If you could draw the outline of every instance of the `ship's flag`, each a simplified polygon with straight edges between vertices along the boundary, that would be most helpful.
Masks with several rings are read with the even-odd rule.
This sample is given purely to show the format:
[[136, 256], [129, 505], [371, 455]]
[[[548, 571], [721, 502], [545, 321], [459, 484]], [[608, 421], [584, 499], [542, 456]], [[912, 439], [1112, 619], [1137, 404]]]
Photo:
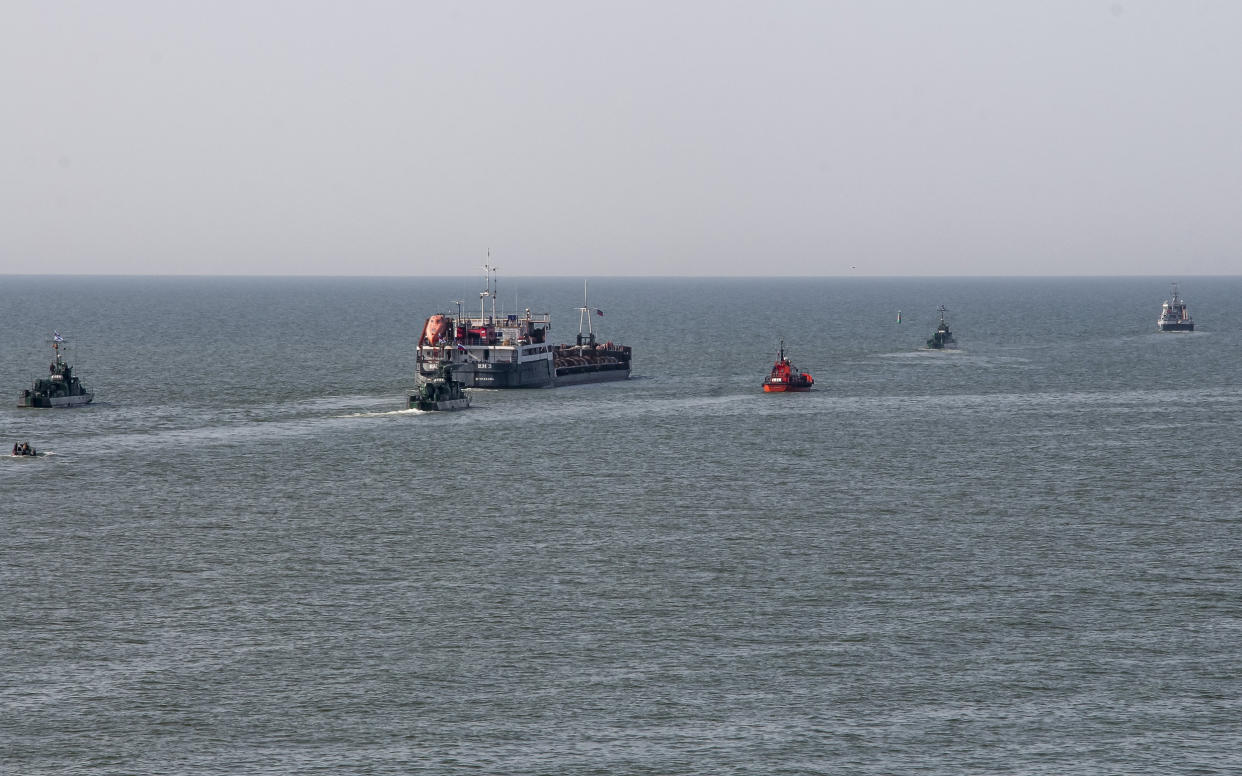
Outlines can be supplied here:
[[604, 316], [604, 312], [601, 310], [597, 308], [596, 311], [599, 316]]
[[464, 353], [467, 352], [467, 348], [460, 344], [457, 344], [457, 350]]
[[54, 331], [53, 341], [58, 342], [63, 342], [64, 340], [62, 336], [58, 331]]

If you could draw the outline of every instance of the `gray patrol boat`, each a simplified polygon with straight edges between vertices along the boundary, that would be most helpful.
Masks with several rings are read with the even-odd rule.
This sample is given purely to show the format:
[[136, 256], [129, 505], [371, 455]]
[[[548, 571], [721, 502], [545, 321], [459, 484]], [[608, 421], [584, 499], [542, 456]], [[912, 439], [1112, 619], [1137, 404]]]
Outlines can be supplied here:
[[933, 334], [927, 341], [927, 348], [940, 350], [943, 349], [957, 349], [957, 344], [945, 318], [946, 307], [942, 304], [937, 308], [940, 315], [939, 322], [936, 330]]
[[58, 332], [54, 332], [52, 342], [54, 357], [49, 367], [49, 377], [34, 380], [32, 388], [23, 390], [19, 398], [19, 408], [65, 408], [86, 405], [92, 401], [93, 396], [73, 373], [72, 367], [64, 360], [61, 350], [64, 339]]
[[464, 389], [464, 383], [452, 378], [453, 365], [447, 363], [440, 366], [435, 376], [417, 381], [415, 392], [409, 397], [408, 408], [423, 411], [450, 411], [466, 409], [470, 406], [471, 397]]

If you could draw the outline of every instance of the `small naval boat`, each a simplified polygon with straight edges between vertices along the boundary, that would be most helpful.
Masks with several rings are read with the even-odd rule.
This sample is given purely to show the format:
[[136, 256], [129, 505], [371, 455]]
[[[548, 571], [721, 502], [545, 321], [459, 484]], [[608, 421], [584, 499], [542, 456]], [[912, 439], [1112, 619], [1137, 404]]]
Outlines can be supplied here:
[[409, 397], [408, 408], [423, 411], [451, 411], [469, 408], [471, 400], [469, 395], [464, 389], [464, 383], [452, 378], [452, 364], [441, 365], [434, 377], [417, 381], [416, 392]]
[[26, 442], [20, 442], [13, 445], [11, 456], [16, 457], [35, 457], [40, 454]]
[[94, 397], [74, 374], [72, 368], [64, 359], [60, 348], [65, 341], [59, 332], [53, 332], [52, 344], [54, 358], [49, 367], [50, 377], [36, 379], [31, 389], [24, 389], [19, 398], [19, 407], [28, 408], [51, 408], [74, 407], [89, 404]]
[[[605, 313], [586, 302], [580, 308], [580, 329], [575, 344], [555, 344], [550, 339], [550, 314], [526, 312], [519, 314], [496, 312], [497, 293], [493, 267], [486, 265], [487, 289], [480, 293], [480, 313], [477, 317], [463, 312], [464, 301], [457, 301], [457, 314], [434, 314], [427, 319], [417, 345], [416, 357], [418, 381], [434, 379], [441, 364], [453, 364], [457, 378], [468, 387], [493, 388], [523, 388], [552, 387], [626, 379], [630, 377], [632, 353], [629, 346], [597, 341], [592, 321]], [[491, 302], [490, 314], [487, 308], [488, 298]]]
[[1177, 283], [1172, 283], [1172, 299], [1164, 301], [1158, 321], [1158, 329], [1163, 332], [1194, 331], [1194, 324], [1186, 305], [1179, 295]]
[[957, 344], [953, 336], [945, 319], [946, 308], [943, 304], [938, 307], [940, 315], [938, 326], [932, 337], [927, 340], [927, 349], [953, 349], [957, 348]]
[[807, 373], [798, 371], [785, 356], [783, 344], [781, 339], [780, 349], [777, 360], [774, 364], [770, 373], [764, 380], [762, 384], [764, 392], [802, 392], [809, 391], [814, 383], [813, 377]]

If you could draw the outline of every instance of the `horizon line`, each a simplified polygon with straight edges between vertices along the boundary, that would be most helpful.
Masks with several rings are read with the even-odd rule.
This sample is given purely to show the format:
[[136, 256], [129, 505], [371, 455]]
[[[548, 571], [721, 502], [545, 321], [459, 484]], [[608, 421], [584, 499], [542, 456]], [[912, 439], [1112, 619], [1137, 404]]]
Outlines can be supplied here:
[[[928, 279], [1088, 279], [1111, 278], [1161, 278], [1169, 275], [1143, 274], [998, 274], [947, 274], [925, 275], [919, 274], [897, 275], [892, 274], [874, 275], [855, 274], [811, 275], [718, 275], [584, 274], [518, 275], [506, 276], [512, 278], [579, 279], [584, 278], [696, 280], [712, 280], [731, 279], [746, 280], [867, 279], [871, 280]], [[0, 278], [188, 278], [275, 279], [452, 279], [475, 277], [476, 273], [454, 274], [313, 274], [241, 273], [0, 273]], [[1223, 278], [1242, 277], [1242, 273], [1210, 274], [1177, 274], [1178, 278]]]

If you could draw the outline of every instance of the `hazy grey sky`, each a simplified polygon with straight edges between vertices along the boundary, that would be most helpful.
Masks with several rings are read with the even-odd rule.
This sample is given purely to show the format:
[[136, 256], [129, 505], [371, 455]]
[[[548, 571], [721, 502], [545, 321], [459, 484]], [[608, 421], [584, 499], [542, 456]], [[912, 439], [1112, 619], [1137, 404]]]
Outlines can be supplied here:
[[1242, 248], [1242, 3], [1065, 1], [574, 2], [176, 2], [8, 0], [0, 24], [0, 272], [417, 275], [474, 275], [489, 248], [503, 275], [579, 275], [1238, 274]]

